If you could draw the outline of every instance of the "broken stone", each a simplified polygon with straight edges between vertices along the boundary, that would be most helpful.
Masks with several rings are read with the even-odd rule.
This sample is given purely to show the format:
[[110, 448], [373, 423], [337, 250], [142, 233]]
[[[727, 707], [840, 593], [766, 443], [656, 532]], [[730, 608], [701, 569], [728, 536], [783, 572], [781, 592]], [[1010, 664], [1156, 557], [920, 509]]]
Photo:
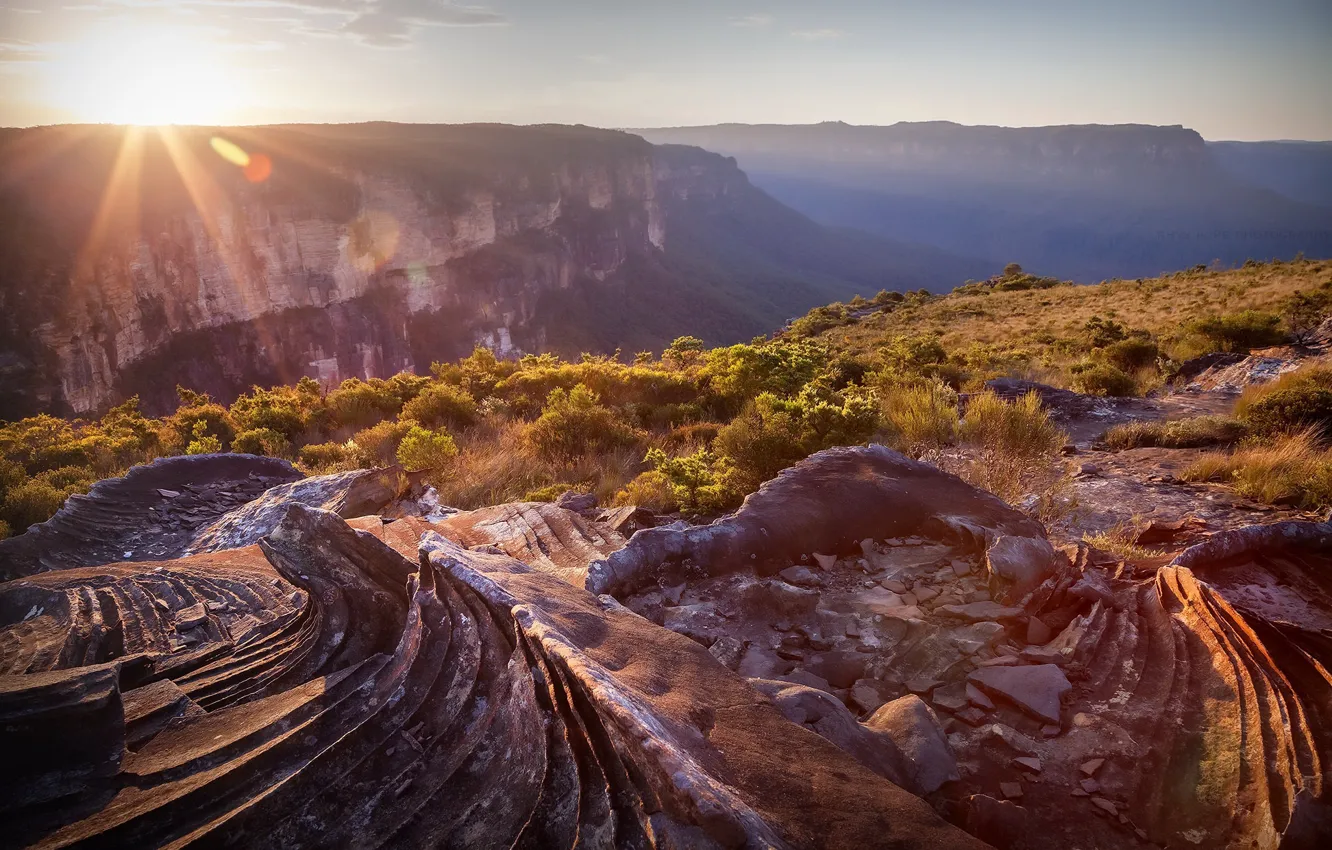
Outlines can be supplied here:
[[988, 711], [992, 711], [995, 706], [992, 700], [971, 683], [967, 683], [965, 693], [969, 702], [979, 708]]
[[1004, 655], [1000, 655], [995, 657], [986, 659], [980, 659], [975, 662], [978, 667], [984, 668], [1007, 667], [1013, 667], [1019, 665], [1020, 659], [1014, 656]]
[[175, 612], [174, 621], [177, 630], [188, 630], [204, 624], [208, 619], [208, 613], [204, 604], [200, 602]]
[[969, 680], [991, 695], [1001, 696], [1036, 717], [1054, 723], [1060, 720], [1061, 697], [1073, 688], [1061, 669], [1053, 664], [1016, 667], [995, 667], [977, 670], [968, 675]]
[[1046, 738], [1051, 738], [1059, 736], [1063, 729], [1057, 725], [1046, 725], [1041, 728], [1041, 735]]
[[780, 678], [786, 681], [801, 685], [825, 692], [831, 691], [832, 687], [828, 681], [803, 669], [799, 669], [780, 677]]
[[1101, 811], [1112, 816], [1118, 816], [1118, 808], [1114, 802], [1100, 797], [1092, 796], [1090, 802]]
[[741, 659], [745, 650], [745, 643], [732, 637], [720, 637], [709, 649], [710, 654], [724, 666], [734, 671], [739, 669]]
[[1053, 630], [1043, 621], [1037, 617], [1031, 617], [1027, 622], [1026, 639], [1027, 643], [1035, 645], [1043, 645], [1049, 642], [1054, 636]]
[[[1047, 578], [1054, 574], [1056, 563], [1056, 554], [1049, 541], [1043, 538], [1004, 536], [997, 539], [986, 552], [986, 564], [992, 583], [991, 590], [1003, 601], [1016, 601], [1034, 590]], [[996, 589], [996, 582], [1007, 589], [1002, 594]]]
[[918, 603], [924, 603], [939, 597], [939, 592], [935, 589], [928, 586], [918, 584], [914, 587], [913, 591], [917, 599]]
[[794, 566], [783, 570], [779, 574], [783, 580], [793, 585], [800, 587], [812, 588], [821, 586], [823, 581], [819, 576], [807, 567], [801, 566]]
[[1081, 764], [1080, 771], [1088, 777], [1094, 776], [1095, 774], [1105, 762], [1105, 758], [1094, 758]]
[[1000, 788], [1001, 792], [1006, 799], [1016, 799], [1023, 797], [1023, 790], [1020, 783], [1012, 782], [1000, 783]]
[[176, 498], [182, 494], [178, 491], [159, 488], [157, 490], [158, 494], [164, 498]]
[[905, 757], [915, 786], [922, 793], [932, 793], [946, 782], [959, 780], [956, 759], [936, 715], [918, 696], [908, 695], [882, 705], [866, 723], [869, 728], [886, 734], [897, 746]]
[[964, 560], [953, 560], [950, 565], [954, 575], [958, 577], [966, 576], [970, 574], [972, 570], [972, 565]]
[[933, 705], [952, 713], [962, 710], [969, 705], [964, 683], [958, 682], [934, 689], [929, 699]]
[[937, 680], [928, 678], [919, 677], [906, 681], [906, 689], [912, 694], [921, 695], [927, 695], [936, 687], [940, 684]]
[[1089, 794], [1095, 793], [1100, 790], [1100, 783], [1094, 779], [1088, 778], [1084, 778], [1079, 781], [1079, 784], [1083, 791]]
[[988, 716], [986, 712], [974, 706], [972, 706], [954, 713], [954, 717], [972, 727], [978, 727], [985, 723]]
[[866, 715], [872, 713], [885, 703], [879, 684], [876, 680], [862, 679], [855, 682], [850, 691], [849, 697], [851, 705]]
[[907, 592], [908, 588], [903, 582], [896, 580], [886, 580], [881, 582], [881, 586], [890, 591], [899, 595]]
[[1031, 757], [1018, 757], [1013, 760], [1013, 764], [1039, 774], [1042, 770], [1042, 763], [1039, 758]]
[[936, 609], [937, 613], [944, 615], [974, 622], [1016, 619], [1023, 615], [1023, 609], [1003, 606], [993, 601], [982, 601], [963, 605], [955, 604], [946, 604]]
[[825, 570], [830, 570], [835, 566], [837, 559], [837, 555], [827, 555], [813, 552], [812, 557], [821, 569]]

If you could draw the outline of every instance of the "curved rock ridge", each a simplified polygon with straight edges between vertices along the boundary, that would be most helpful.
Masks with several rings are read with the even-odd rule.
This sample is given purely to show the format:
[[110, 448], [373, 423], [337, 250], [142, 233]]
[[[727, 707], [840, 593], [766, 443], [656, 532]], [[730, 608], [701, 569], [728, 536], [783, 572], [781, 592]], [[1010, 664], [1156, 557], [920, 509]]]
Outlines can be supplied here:
[[[503, 555], [474, 552], [429, 533], [414, 564], [369, 531], [357, 530], [333, 513], [294, 503], [260, 545], [170, 562], [181, 595], [231, 574], [242, 590], [296, 584], [296, 604], [287, 616], [235, 635], [222, 611], [196, 649], [165, 651], [148, 638], [169, 631], [165, 618], [136, 624], [137, 639], [108, 661], [107, 651], [25, 665], [0, 678], [0, 743], [9, 765], [2, 777], [6, 842], [16, 846], [477, 847], [982, 847], [923, 804], [819, 738], [785, 721], [771, 704], [694, 642], [652, 625], [619, 605]], [[81, 580], [102, 589], [152, 581], [161, 564], [54, 572], [5, 586], [6, 594], [71, 592]], [[43, 615], [13, 615], [26, 599], [3, 596], [5, 635]], [[122, 615], [162, 607], [136, 598], [123, 602]], [[254, 598], [250, 607], [276, 607], [276, 600]]]
[[626, 547], [589, 567], [586, 587], [592, 592], [622, 596], [655, 584], [673, 566], [693, 567], [713, 576], [752, 566], [773, 573], [806, 553], [850, 552], [863, 539], [919, 534], [959, 541], [982, 550], [1002, 536], [1045, 540], [1042, 526], [996, 498], [929, 464], [916, 461], [878, 444], [865, 447], [832, 448], [818, 453], [788, 469], [750, 495], [735, 514], [703, 527], [645, 529], [635, 533]]
[[589, 564], [608, 556], [624, 547], [626, 540], [610, 527], [588, 519], [573, 511], [552, 503], [512, 503], [455, 514], [433, 524], [440, 534], [467, 547], [494, 546], [516, 560], [557, 576], [578, 587], [585, 586]]
[[196, 532], [233, 509], [249, 502], [270, 488], [298, 480], [303, 476], [286, 460], [238, 454], [166, 457], [132, 469], [123, 477], [99, 481], [87, 495], [72, 495], [52, 519], [32, 527], [23, 534], [0, 541], [0, 581], [45, 571], [134, 560], [169, 559], [182, 555]]
[[397, 498], [400, 489], [401, 469], [393, 468], [359, 470], [312, 477], [273, 487], [254, 500], [229, 512], [194, 536], [184, 554], [210, 552], [243, 547], [254, 543], [271, 532], [282, 519], [289, 504], [298, 503], [331, 511], [347, 519], [378, 513]]

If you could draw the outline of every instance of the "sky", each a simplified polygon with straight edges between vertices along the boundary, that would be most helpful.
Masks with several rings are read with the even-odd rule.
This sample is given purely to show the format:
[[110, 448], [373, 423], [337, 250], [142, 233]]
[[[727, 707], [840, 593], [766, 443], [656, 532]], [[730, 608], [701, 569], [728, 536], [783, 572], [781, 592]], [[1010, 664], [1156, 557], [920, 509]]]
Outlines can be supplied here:
[[383, 120], [425, 122], [581, 123], [606, 127], [657, 127], [727, 122], [884, 124], [928, 120], [1012, 126], [1100, 123], [1182, 124], [1213, 140], [1332, 139], [1332, 0], [1061, 0], [935, 0], [931, 2], [805, 0], [212, 0], [0, 0], [0, 126], [80, 122], [236, 124]]

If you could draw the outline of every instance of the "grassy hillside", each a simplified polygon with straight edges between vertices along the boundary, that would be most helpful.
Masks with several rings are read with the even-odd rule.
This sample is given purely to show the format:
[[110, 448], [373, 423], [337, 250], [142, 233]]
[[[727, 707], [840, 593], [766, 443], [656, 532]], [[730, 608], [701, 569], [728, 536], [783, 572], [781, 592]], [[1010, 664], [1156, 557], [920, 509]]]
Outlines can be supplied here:
[[[1186, 356], [1286, 342], [1332, 314], [1332, 261], [1300, 261], [1079, 287], [1010, 270], [945, 296], [890, 292], [815, 309], [774, 337], [709, 350], [698, 337], [680, 337], [658, 355], [646, 351], [633, 358], [530, 356], [501, 362], [484, 348], [457, 362], [433, 364], [431, 376], [402, 374], [388, 380], [349, 380], [330, 393], [308, 378], [293, 386], [254, 389], [227, 406], [182, 387], [177, 411], [160, 419], [142, 415], [135, 398], [91, 422], [39, 416], [0, 426], [0, 534], [49, 518], [68, 495], [157, 456], [230, 450], [289, 458], [311, 473], [394, 463], [425, 474], [447, 504], [468, 508], [520, 499], [553, 499], [569, 488], [596, 492], [601, 499], [700, 516], [728, 509], [785, 467], [822, 448], [877, 440], [940, 463], [1012, 502], [1040, 492], [1062, 439], [1034, 395], [1011, 403], [977, 392], [959, 409], [959, 390], [977, 390], [989, 376], [1028, 376], [1098, 394], [1142, 393], [1170, 379]], [[1213, 423], [1200, 430], [1281, 440], [1332, 423], [1331, 371], [1277, 386], [1270, 397], [1248, 399], [1239, 423]], [[1282, 455], [1292, 481], [1312, 467], [1332, 483], [1332, 464], [1311, 431]], [[1130, 443], [1195, 440], [1190, 432], [1121, 434]], [[1332, 498], [1331, 484], [1297, 498], [1316, 501]]]

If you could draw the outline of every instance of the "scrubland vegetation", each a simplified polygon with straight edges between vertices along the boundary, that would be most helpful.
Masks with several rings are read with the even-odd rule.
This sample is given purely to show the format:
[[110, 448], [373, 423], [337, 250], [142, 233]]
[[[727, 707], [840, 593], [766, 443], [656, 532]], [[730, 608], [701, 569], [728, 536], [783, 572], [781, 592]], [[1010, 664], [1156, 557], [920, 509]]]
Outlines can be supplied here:
[[[1316, 325], [1332, 307], [1332, 264], [1297, 261], [1215, 273], [1198, 270], [1149, 281], [1115, 281], [1096, 287], [1076, 287], [1011, 268], [993, 281], [967, 284], [950, 296], [890, 293], [816, 309], [773, 338], [710, 350], [692, 336], [678, 339], [662, 353], [623, 358], [586, 355], [572, 363], [548, 354], [501, 361], [484, 348], [455, 363], [434, 364], [430, 375], [347, 381], [328, 392], [309, 377], [294, 386], [256, 389], [227, 405], [181, 387], [179, 408], [168, 417], [147, 418], [132, 398], [94, 421], [38, 416], [0, 426], [0, 533], [17, 532], [52, 515], [69, 495], [157, 456], [232, 451], [289, 458], [311, 474], [390, 463], [425, 473], [444, 503], [467, 509], [515, 499], [550, 500], [571, 489], [595, 492], [602, 500], [704, 516], [729, 509], [783, 468], [823, 448], [877, 440], [938, 463], [1014, 503], [1048, 495], [1053, 458], [1063, 440], [1034, 395], [1010, 403], [982, 390], [985, 379], [1017, 375], [1097, 394], [1135, 394], [1169, 381], [1184, 356], [1279, 343]], [[1236, 418], [1126, 428], [1110, 437], [1115, 446], [1228, 444], [1263, 439], [1327, 465], [1320, 432], [1332, 416], [1332, 380], [1300, 372], [1243, 397]], [[1243, 480], [1251, 446], [1197, 477]], [[1291, 499], [1325, 500], [1306, 488]]]

